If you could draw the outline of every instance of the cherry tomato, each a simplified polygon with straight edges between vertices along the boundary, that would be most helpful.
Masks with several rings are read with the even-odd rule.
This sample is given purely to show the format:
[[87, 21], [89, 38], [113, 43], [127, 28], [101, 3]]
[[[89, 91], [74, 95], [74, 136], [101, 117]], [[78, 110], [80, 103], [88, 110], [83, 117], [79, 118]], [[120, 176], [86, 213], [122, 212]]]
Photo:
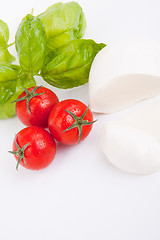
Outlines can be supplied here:
[[70, 145], [79, 143], [81, 141], [87, 137], [90, 132], [92, 128], [93, 121], [93, 117], [91, 112], [87, 107], [87, 106], [80, 101], [73, 99], [69, 99], [60, 102], [55, 105], [52, 110], [49, 116], [48, 123], [49, 130], [53, 137], [58, 141], [64, 144]]
[[58, 98], [54, 92], [47, 88], [39, 86], [35, 87], [32, 87], [28, 89], [24, 89], [24, 91], [15, 102], [16, 102], [16, 112], [18, 117], [23, 124], [27, 126], [38, 126], [46, 128], [48, 124], [48, 118], [51, 111], [54, 105], [59, 102]]
[[56, 152], [56, 145], [55, 141], [49, 132], [44, 129], [40, 127], [34, 126], [30, 127], [23, 128], [20, 132], [19, 131], [15, 137], [13, 144], [13, 151], [8, 151], [14, 155], [17, 161], [17, 165], [16, 169], [18, 170], [18, 168], [19, 164], [26, 168], [33, 170], [37, 170], [42, 169], [48, 166], [53, 160], [55, 156]]

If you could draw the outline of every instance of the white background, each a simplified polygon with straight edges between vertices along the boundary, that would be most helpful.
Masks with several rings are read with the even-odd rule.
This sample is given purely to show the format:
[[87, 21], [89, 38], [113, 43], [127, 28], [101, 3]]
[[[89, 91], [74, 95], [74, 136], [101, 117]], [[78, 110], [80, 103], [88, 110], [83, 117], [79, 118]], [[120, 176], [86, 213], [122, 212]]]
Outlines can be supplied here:
[[[94, 114], [94, 118], [98, 119], [90, 135], [85, 141], [78, 145], [73, 147], [57, 146], [57, 152], [54, 162], [47, 168], [40, 171], [30, 171], [20, 167], [18, 172], [15, 170], [16, 162], [13, 156], [6, 152], [12, 148], [12, 142], [16, 133], [24, 127], [16, 117], [6, 120], [0, 121], [0, 141], [1, 145], [0, 166], [0, 240], [7, 240], [107, 240], [160, 240], [160, 172], [149, 176], [137, 176], [126, 174], [116, 169], [110, 165], [100, 149], [100, 130], [104, 122], [111, 119], [116, 119], [137, 107], [138, 105], [120, 113], [111, 115], [103, 115]], [[109, 0], [78, 0], [79, 4], [83, 7], [87, 21], [87, 27], [85, 38], [92, 38], [98, 42], [103, 42], [108, 43], [116, 40], [131, 39], [135, 37], [142, 37], [151, 38], [160, 42], [160, 4], [159, 0]], [[10, 31], [10, 42], [14, 41], [14, 36], [17, 28], [22, 18], [34, 8], [34, 14], [36, 15], [43, 11], [48, 7], [57, 2], [49, 0], [28, 0], [24, 1], [20, 0], [6, 0], [1, 2], [0, 13], [0, 18], [8, 24]], [[68, 91], [54, 89], [60, 99], [71, 98], [79, 99], [88, 104], [88, 84], [83, 87]]]

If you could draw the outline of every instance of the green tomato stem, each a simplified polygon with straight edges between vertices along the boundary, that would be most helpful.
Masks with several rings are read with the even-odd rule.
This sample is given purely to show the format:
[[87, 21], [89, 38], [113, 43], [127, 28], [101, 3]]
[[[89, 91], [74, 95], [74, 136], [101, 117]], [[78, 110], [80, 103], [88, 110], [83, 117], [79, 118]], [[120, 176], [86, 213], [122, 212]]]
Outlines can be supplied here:
[[27, 163], [26, 163], [24, 154], [25, 150], [29, 145], [30, 143], [25, 144], [22, 149], [21, 147], [20, 149], [20, 147], [17, 142], [16, 137], [15, 138], [15, 142], [17, 149], [17, 151], [8, 151], [8, 152], [17, 156], [18, 157], [17, 166], [16, 164], [16, 169], [18, 172], [18, 168], [21, 161], [23, 159], [25, 165], [27, 165]]
[[36, 87], [30, 92], [28, 89], [24, 88], [24, 90], [26, 94], [24, 97], [16, 99], [16, 100], [11, 103], [16, 102], [17, 102], [21, 101], [26, 100], [27, 108], [30, 115], [31, 113], [29, 105], [30, 101], [33, 97], [35, 97], [46, 93], [35, 93], [37, 89], [41, 87], [42, 86], [38, 86]]
[[89, 105], [84, 112], [80, 117], [78, 117], [73, 113], [72, 112], [65, 109], [66, 112], [72, 116], [75, 121], [72, 125], [63, 131], [64, 132], [68, 131], [76, 127], [78, 128], [79, 134], [79, 139], [78, 144], [80, 143], [82, 135], [82, 126], [85, 125], [90, 125], [96, 122], [98, 120], [96, 120], [89, 122], [87, 121], [89, 120], [83, 120], [83, 119], [87, 112], [89, 108]]

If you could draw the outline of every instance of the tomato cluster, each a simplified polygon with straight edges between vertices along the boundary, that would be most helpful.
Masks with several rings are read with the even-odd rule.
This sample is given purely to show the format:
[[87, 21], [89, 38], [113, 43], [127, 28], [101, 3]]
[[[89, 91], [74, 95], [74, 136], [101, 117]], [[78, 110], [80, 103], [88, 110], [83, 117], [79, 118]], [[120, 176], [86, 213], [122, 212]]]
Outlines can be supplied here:
[[[16, 134], [13, 144], [13, 151], [8, 151], [14, 155], [17, 161], [17, 170], [20, 163], [24, 167], [29, 169], [36, 170], [42, 169], [50, 164], [54, 158], [56, 153], [56, 144], [55, 140], [61, 143], [69, 145], [73, 145], [79, 143], [88, 136], [92, 128], [93, 123], [94, 123], [92, 114], [88, 107], [80, 101], [73, 99], [69, 99], [59, 102], [59, 100], [55, 93], [49, 89], [42, 86], [36, 86], [28, 89], [24, 89], [24, 91], [15, 102], [16, 102], [16, 111], [17, 115], [20, 120], [26, 127]], [[48, 131], [43, 128], [48, 128]]]

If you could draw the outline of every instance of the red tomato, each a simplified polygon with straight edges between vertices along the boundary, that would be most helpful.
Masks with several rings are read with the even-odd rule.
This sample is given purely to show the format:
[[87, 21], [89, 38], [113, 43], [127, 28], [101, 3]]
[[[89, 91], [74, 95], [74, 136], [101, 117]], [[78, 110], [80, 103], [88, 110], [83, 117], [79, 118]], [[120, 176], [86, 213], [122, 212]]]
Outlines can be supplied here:
[[72, 99], [68, 99], [60, 102], [54, 106], [51, 112], [48, 120], [48, 124], [49, 130], [53, 137], [58, 141], [64, 144], [70, 145], [79, 143], [81, 141], [87, 137], [90, 132], [92, 128], [93, 121], [93, 117], [91, 112], [87, 107], [86, 105], [81, 102], [77, 100]]
[[51, 111], [54, 105], [59, 102], [58, 98], [54, 92], [53, 93], [50, 89], [43, 87], [39, 86], [37, 87], [32, 87], [24, 91], [15, 102], [16, 102], [16, 112], [18, 117], [23, 124], [27, 126], [38, 126], [46, 128], [48, 125], [48, 118]]
[[17, 161], [17, 170], [19, 164], [26, 168], [34, 170], [37, 170], [42, 169], [48, 166], [53, 160], [55, 156], [56, 152], [56, 145], [55, 141], [49, 132], [44, 129], [40, 127], [33, 126], [31, 127], [27, 127], [18, 132], [14, 140], [13, 145], [13, 151], [8, 151], [14, 155]]

